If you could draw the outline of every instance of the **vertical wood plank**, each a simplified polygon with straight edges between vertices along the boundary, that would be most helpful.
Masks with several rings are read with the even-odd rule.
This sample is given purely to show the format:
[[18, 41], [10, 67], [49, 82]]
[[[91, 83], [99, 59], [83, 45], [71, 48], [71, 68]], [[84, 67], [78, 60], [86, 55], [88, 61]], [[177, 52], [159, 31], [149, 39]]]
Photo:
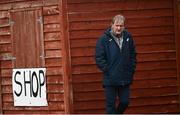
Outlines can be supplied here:
[[73, 101], [72, 90], [70, 80], [71, 82], [71, 60], [70, 51], [70, 47], [69, 43], [70, 44], [68, 32], [68, 25], [67, 8], [67, 1], [65, 0], [60, 0], [59, 6], [60, 12], [60, 25], [61, 25], [60, 27], [62, 35], [62, 62], [63, 70], [64, 86], [64, 92], [65, 108], [65, 112], [66, 114], [73, 113]]
[[177, 77], [178, 81], [177, 79], [178, 88], [179, 100], [178, 104], [179, 102], [179, 113], [180, 111], [180, 41], [179, 36], [180, 38], [179, 33], [180, 29], [179, 31], [179, 24], [178, 26], [179, 22], [179, 18], [178, 7], [178, 0], [174, 0], [173, 2], [174, 2], [173, 6], [174, 5], [173, 9], [174, 7], [174, 29], [175, 33], [174, 31], [175, 38], [176, 50], [176, 58], [177, 64], [176, 62], [177, 66]]
[[[0, 114], [2, 114], [2, 91], [1, 84], [2, 86], [2, 81], [1, 68], [0, 70]], [[0, 61], [0, 68], [1, 66], [1, 59]]]

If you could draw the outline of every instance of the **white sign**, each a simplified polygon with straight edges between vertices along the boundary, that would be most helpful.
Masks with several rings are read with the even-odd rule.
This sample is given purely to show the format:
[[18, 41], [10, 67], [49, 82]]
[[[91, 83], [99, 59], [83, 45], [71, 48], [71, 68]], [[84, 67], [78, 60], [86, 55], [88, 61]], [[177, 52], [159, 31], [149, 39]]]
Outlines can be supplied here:
[[13, 69], [13, 73], [12, 80], [13, 88], [14, 106], [48, 106], [46, 96], [47, 92], [46, 91], [46, 68], [29, 68], [27, 69]]

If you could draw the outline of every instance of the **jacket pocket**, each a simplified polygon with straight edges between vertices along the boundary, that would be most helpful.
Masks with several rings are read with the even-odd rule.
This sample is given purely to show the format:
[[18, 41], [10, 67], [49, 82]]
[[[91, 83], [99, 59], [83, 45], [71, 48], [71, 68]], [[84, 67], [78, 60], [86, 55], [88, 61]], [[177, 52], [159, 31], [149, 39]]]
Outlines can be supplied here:
[[133, 76], [133, 72], [131, 70], [130, 66], [125, 66], [124, 69], [123, 73], [124, 73], [125, 78], [128, 80], [132, 80]]

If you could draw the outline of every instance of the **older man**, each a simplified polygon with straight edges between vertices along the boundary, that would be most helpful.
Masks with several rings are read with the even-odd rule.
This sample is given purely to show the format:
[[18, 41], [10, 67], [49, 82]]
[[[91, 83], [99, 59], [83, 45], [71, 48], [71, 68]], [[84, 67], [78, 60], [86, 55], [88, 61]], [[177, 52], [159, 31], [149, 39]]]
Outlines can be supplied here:
[[[130, 84], [132, 84], [134, 72], [135, 72], [136, 64], [136, 54], [135, 45], [132, 37], [130, 33], [125, 28], [125, 17], [122, 15], [116, 15], [112, 20], [111, 27], [108, 28], [96, 43], [96, 51], [95, 55], [96, 63], [99, 68], [104, 74], [103, 85], [105, 89], [106, 105], [106, 112], [112, 114], [121, 113], [121, 115], [125, 111], [129, 104], [130, 90]], [[118, 96], [119, 101], [117, 108], [116, 106], [116, 102]]]

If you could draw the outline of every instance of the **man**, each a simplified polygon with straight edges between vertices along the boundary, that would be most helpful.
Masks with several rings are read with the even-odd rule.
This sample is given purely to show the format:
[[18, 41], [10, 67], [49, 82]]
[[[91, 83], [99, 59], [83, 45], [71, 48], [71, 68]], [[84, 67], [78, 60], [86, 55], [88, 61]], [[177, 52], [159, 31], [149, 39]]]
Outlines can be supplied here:
[[[96, 63], [97, 65], [104, 74], [103, 85], [104, 89], [105, 87], [106, 107], [106, 112], [109, 114], [115, 114], [119, 113], [121, 114], [125, 111], [129, 104], [129, 98], [130, 92], [129, 94], [130, 88], [130, 84], [132, 84], [134, 72], [135, 72], [136, 64], [136, 54], [135, 45], [133, 39], [131, 35], [125, 28], [125, 17], [121, 15], [116, 15], [112, 20], [111, 27], [108, 28], [96, 43], [96, 51], [95, 55]], [[117, 108], [116, 106], [116, 102], [118, 96], [119, 101]]]

